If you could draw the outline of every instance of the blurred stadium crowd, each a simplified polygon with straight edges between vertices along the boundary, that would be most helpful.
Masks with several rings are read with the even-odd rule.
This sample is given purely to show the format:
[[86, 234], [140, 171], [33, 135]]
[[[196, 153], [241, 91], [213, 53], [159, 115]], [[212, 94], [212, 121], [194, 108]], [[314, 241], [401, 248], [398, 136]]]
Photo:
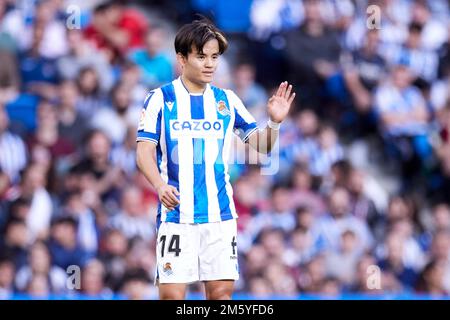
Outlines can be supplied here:
[[[26, 1], [0, 0], [0, 298], [67, 296], [72, 297], [148, 299], [158, 298], [154, 285], [156, 194], [135, 166], [136, 126], [146, 92], [170, 81], [179, 74], [173, 48], [174, 33], [181, 24], [191, 21], [197, 11], [206, 15], [225, 31], [231, 44], [215, 76], [215, 85], [233, 89], [262, 126], [266, 120], [265, 104], [275, 86], [286, 79], [294, 83], [297, 97], [289, 120], [282, 124], [278, 150], [272, 155], [281, 161], [277, 175], [262, 175], [258, 165], [230, 164], [230, 170], [239, 217], [240, 280], [236, 284], [236, 292], [262, 298], [277, 296], [296, 298], [306, 294], [324, 294], [334, 297], [347, 293], [386, 294], [418, 293], [440, 297], [450, 294], [450, 37], [449, 2], [445, 0], [296, 0], [86, 1], [42, 0]], [[81, 267], [80, 290], [69, 290], [67, 267], [74, 265]], [[370, 4], [380, 9], [380, 17], [366, 14]], [[189, 287], [191, 293], [202, 291], [197, 283]]]

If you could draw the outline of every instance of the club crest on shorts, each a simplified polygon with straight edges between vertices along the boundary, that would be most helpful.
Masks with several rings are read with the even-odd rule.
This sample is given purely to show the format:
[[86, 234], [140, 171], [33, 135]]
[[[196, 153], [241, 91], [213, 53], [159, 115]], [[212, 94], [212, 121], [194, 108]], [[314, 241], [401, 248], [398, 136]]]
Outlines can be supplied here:
[[230, 112], [227, 107], [225, 102], [222, 100], [218, 102], [216, 108], [217, 106], [217, 110], [221, 115], [225, 116], [230, 115]]
[[171, 268], [171, 264], [172, 263], [168, 262], [164, 264], [163, 271], [167, 276], [168, 274], [168, 276], [173, 274], [172, 267]]

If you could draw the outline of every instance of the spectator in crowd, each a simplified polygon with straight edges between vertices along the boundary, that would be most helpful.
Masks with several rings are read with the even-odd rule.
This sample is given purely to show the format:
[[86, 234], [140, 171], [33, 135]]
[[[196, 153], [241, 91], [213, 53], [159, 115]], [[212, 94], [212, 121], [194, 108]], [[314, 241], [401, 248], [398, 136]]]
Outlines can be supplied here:
[[263, 87], [255, 81], [256, 71], [254, 66], [250, 62], [242, 61], [235, 66], [233, 73], [233, 84], [231, 88], [241, 99], [246, 107], [248, 108], [257, 121], [260, 120], [266, 116], [265, 111], [265, 106], [267, 99], [267, 95]]
[[321, 292], [321, 289], [326, 278], [326, 272], [324, 260], [324, 255], [317, 255], [304, 265], [297, 280], [301, 291], [312, 294], [317, 294]]
[[439, 48], [446, 40], [448, 36], [448, 30], [441, 19], [432, 19], [432, 13], [430, 9], [430, 1], [422, 0], [414, 0], [411, 9], [411, 22], [416, 23], [421, 26], [423, 31], [421, 37], [422, 46], [429, 50], [435, 50]]
[[52, 289], [50, 287], [48, 283], [47, 278], [44, 274], [36, 274], [32, 276], [32, 277], [27, 283], [25, 292], [33, 299], [48, 299], [50, 295]]
[[450, 66], [450, 27], [448, 27], [447, 34], [447, 38], [446, 40], [438, 50], [439, 59], [439, 63], [438, 74], [439, 78], [442, 78], [448, 75], [448, 69]]
[[124, 234], [119, 229], [109, 229], [104, 232], [102, 240], [102, 249], [99, 256], [102, 263], [105, 267], [105, 282], [107, 286], [115, 291], [119, 289], [122, 278], [127, 268], [126, 255], [128, 248], [128, 241]]
[[26, 223], [31, 235], [32, 239], [45, 239], [49, 233], [50, 221], [54, 211], [54, 206], [49, 193], [46, 188], [46, 170], [43, 166], [36, 164], [31, 164], [22, 171], [21, 182], [18, 192], [20, 197], [31, 199], [31, 204], [30, 208], [27, 212], [26, 219]]
[[78, 88], [75, 82], [71, 80], [64, 80], [59, 87], [59, 100], [57, 104], [58, 131], [59, 135], [66, 138], [71, 143], [73, 147], [77, 147], [81, 144], [83, 135], [84, 137], [88, 131], [87, 118], [79, 110], [78, 104], [80, 103], [79, 92]]
[[319, 216], [326, 211], [326, 207], [325, 203], [320, 195], [316, 191], [313, 187], [313, 177], [309, 171], [306, 165], [300, 163], [294, 167], [292, 174], [292, 189], [293, 187], [292, 198], [294, 203], [293, 206], [297, 208], [306, 207], [310, 209], [315, 216]]
[[[55, 59], [65, 54], [68, 50], [67, 43], [67, 39], [65, 33], [65, 27], [64, 22], [58, 19], [59, 7], [60, 3], [49, 0], [44, 0], [40, 1], [36, 1], [36, 5], [33, 20], [30, 24], [22, 20], [20, 24], [21, 31], [20, 29], [17, 33], [13, 33], [22, 49], [28, 49], [34, 45], [33, 36], [33, 32], [39, 29], [42, 33], [42, 39], [36, 48], [37, 52], [43, 57], [50, 59]], [[59, 44], [56, 47], [55, 43]]]
[[111, 198], [114, 203], [116, 202], [116, 194], [122, 180], [122, 175], [121, 170], [113, 165], [110, 159], [111, 143], [106, 134], [99, 130], [94, 130], [89, 132], [86, 138], [86, 150], [85, 157], [78, 162], [73, 168], [76, 172], [84, 174], [86, 179], [85, 182], [89, 184], [85, 186], [88, 190], [90, 192], [95, 196], [99, 196], [103, 200], [107, 200], [107, 198]]
[[442, 76], [439, 80], [432, 83], [430, 91], [430, 105], [435, 117], [438, 117], [440, 112], [446, 107], [447, 103], [450, 99], [449, 89], [450, 85], [450, 55], [449, 58], [449, 62], [447, 62], [445, 66], [442, 67]]
[[318, 143], [317, 148], [312, 155], [310, 161], [310, 169], [311, 173], [315, 176], [323, 176], [329, 173], [329, 171], [331, 168], [332, 164], [344, 158], [344, 152], [343, 148], [338, 139], [338, 134], [332, 126], [327, 125], [323, 125], [319, 130], [318, 137]]
[[0, 258], [0, 299], [5, 300], [12, 298], [14, 290], [14, 283], [15, 267], [11, 260], [6, 256]]
[[285, 252], [285, 244], [284, 237], [285, 239], [285, 234], [282, 229], [276, 228], [272, 228], [268, 227], [260, 231], [257, 240], [262, 246], [267, 253], [269, 261], [281, 262], [282, 258], [283, 252]]
[[[25, 222], [18, 217], [14, 217], [9, 219], [9, 220], [3, 229], [3, 236], [0, 243], [0, 247], [2, 254], [8, 256], [10, 260], [13, 264], [15, 269], [16, 270], [26, 265], [27, 261], [27, 257], [31, 242], [30, 233]], [[14, 205], [13, 210], [19, 205], [17, 201]]]
[[266, 267], [264, 271], [264, 277], [268, 280], [271, 287], [273, 288], [273, 292], [275, 295], [279, 295], [283, 297], [294, 297], [298, 289], [295, 280], [289, 270], [288, 267], [280, 262], [272, 261]]
[[404, 263], [404, 257], [405, 239], [400, 235], [392, 233], [389, 233], [386, 239], [387, 255], [388, 256], [377, 263], [384, 272], [391, 272], [401, 284], [404, 288], [412, 289], [417, 279], [417, 275], [412, 266]]
[[12, 101], [16, 98], [20, 91], [19, 75], [18, 68], [18, 63], [14, 53], [2, 48], [1, 47], [1, 41], [0, 43], [0, 60], [3, 62], [0, 66], [0, 104], [4, 104]]
[[[293, 231], [290, 235], [288, 246], [283, 255], [283, 262], [288, 266], [292, 268], [302, 265], [310, 261], [318, 251], [316, 244], [309, 228], [299, 227]], [[311, 213], [307, 211], [303, 211], [302, 215], [304, 216], [310, 214], [311, 216]]]
[[66, 217], [62, 216], [54, 219], [52, 223], [50, 235], [49, 248], [52, 258], [53, 263], [57, 266], [66, 270], [69, 266], [74, 265], [84, 267], [90, 258], [88, 252], [80, 246], [77, 240], [77, 234], [78, 226], [76, 221], [71, 217]]
[[427, 129], [428, 114], [423, 96], [416, 87], [412, 86], [412, 78], [410, 69], [403, 64], [398, 63], [393, 68], [391, 72], [389, 81], [379, 87], [375, 94], [375, 102], [384, 134], [384, 138], [390, 149], [392, 155], [400, 158], [402, 162], [402, 176], [405, 181], [410, 181], [410, 178], [417, 173], [417, 168], [423, 165], [430, 157], [431, 153], [431, 149], [426, 135]]
[[351, 196], [351, 204], [352, 208], [351, 210], [355, 216], [367, 222], [372, 231], [380, 217], [375, 204], [373, 200], [368, 197], [365, 193], [365, 172], [361, 170], [356, 168], [352, 168], [350, 172], [347, 186]]
[[299, 112], [295, 118], [296, 125], [298, 129], [299, 133], [298, 142], [291, 148], [293, 153], [292, 161], [305, 163], [309, 163], [312, 155], [317, 146], [317, 135], [319, 130], [320, 122], [317, 115], [313, 110], [309, 109], [304, 109]]
[[373, 245], [373, 236], [370, 231], [366, 222], [355, 217], [350, 211], [350, 196], [347, 190], [341, 187], [337, 187], [329, 194], [328, 207], [329, 213], [317, 219], [312, 228], [314, 237], [316, 241], [320, 241], [322, 245], [322, 249], [328, 249], [337, 250], [339, 246], [339, 239], [342, 233], [346, 230], [353, 230], [359, 240], [358, 245], [358, 250], [369, 250]]
[[[320, 10], [320, 2], [316, 0], [304, 0], [305, 18], [303, 24], [298, 28], [290, 32], [286, 38], [286, 53], [289, 63], [293, 69], [291, 75], [294, 76], [293, 80], [300, 94], [299, 98], [303, 98], [300, 102], [304, 102], [313, 107], [316, 111], [323, 112], [320, 108], [320, 103], [319, 94], [324, 86], [325, 81], [329, 80], [337, 71], [339, 59], [341, 51], [337, 35], [325, 25]], [[301, 56], [297, 52], [302, 52]]]
[[285, 186], [279, 185], [273, 187], [271, 194], [272, 198], [272, 203], [270, 211], [260, 212], [254, 217], [253, 222], [246, 231], [254, 237], [256, 237], [260, 231], [267, 227], [272, 228], [281, 228], [284, 232], [288, 233], [295, 228], [295, 219], [291, 202], [289, 190]]
[[145, 48], [137, 50], [131, 53], [129, 58], [139, 67], [141, 74], [141, 80], [147, 87], [153, 89], [171, 81], [173, 78], [174, 69], [172, 61], [169, 55], [164, 50], [165, 37], [167, 37], [167, 32], [162, 27], [156, 26], [152, 26], [145, 36]]
[[102, 130], [109, 136], [113, 144], [119, 145], [123, 144], [128, 126], [135, 123], [139, 120], [133, 117], [133, 110], [130, 110], [131, 98], [129, 87], [122, 83], [117, 83], [111, 91], [111, 100], [112, 108], [105, 106], [93, 114], [91, 121], [91, 127]]
[[[367, 24], [368, 18], [372, 29], [378, 29], [380, 32], [380, 37], [381, 43], [399, 44], [405, 40], [407, 33], [407, 23], [410, 21], [405, 21], [405, 12], [409, 12], [401, 5], [396, 5], [397, 1], [369, 0], [366, 5], [361, 6], [359, 15], [355, 16], [345, 34], [345, 46], [353, 50], [359, 48], [364, 42], [364, 37], [367, 31]], [[372, 20], [374, 16], [370, 16], [366, 9], [371, 6], [377, 6], [379, 9], [379, 15], [376, 20]], [[392, 12], [394, 11], [398, 12], [395, 14]]]
[[330, 276], [337, 279], [341, 284], [348, 286], [354, 283], [357, 265], [362, 253], [357, 247], [357, 235], [351, 230], [346, 230], [341, 234], [340, 241], [340, 245], [338, 251], [331, 250], [325, 253], [325, 261], [327, 273]]
[[382, 46], [380, 50], [388, 63], [393, 64], [397, 61], [404, 60], [406, 65], [411, 69], [415, 80], [417, 78], [430, 82], [434, 81], [437, 77], [438, 65], [438, 57], [436, 52], [427, 50], [421, 44], [422, 25], [415, 23], [411, 23], [408, 27], [408, 35], [404, 43], [400, 45], [390, 45]]
[[86, 297], [97, 299], [110, 299], [112, 296], [112, 290], [106, 287], [104, 281], [105, 273], [105, 269], [103, 265], [100, 261], [96, 259], [92, 259], [82, 268], [81, 273], [81, 294]]
[[40, 147], [44, 149], [48, 152], [50, 159], [54, 159], [56, 160], [62, 157], [72, 155], [75, 151], [75, 146], [65, 137], [59, 135], [58, 126], [58, 117], [56, 108], [54, 104], [47, 100], [41, 100], [37, 107], [37, 127], [34, 134], [27, 139], [28, 149], [30, 150], [33, 158], [35, 149]]
[[95, 256], [97, 253], [100, 228], [97, 222], [97, 219], [93, 210], [83, 201], [83, 197], [81, 192], [78, 190], [66, 194], [65, 199], [64, 206], [61, 211], [61, 215], [71, 216], [77, 224], [77, 233], [76, 242], [79, 243], [81, 248], [91, 256]]
[[155, 236], [154, 233], [155, 226], [149, 215], [143, 210], [141, 192], [136, 188], [130, 186], [123, 192], [121, 199], [121, 211], [115, 214], [110, 221], [110, 226], [123, 232], [123, 233], [129, 240], [135, 237], [139, 237], [145, 240], [149, 240]]
[[100, 79], [99, 84], [102, 91], [106, 92], [110, 90], [114, 81], [112, 69], [107, 60], [106, 57], [95, 50], [90, 42], [84, 38], [81, 30], [77, 29], [67, 29], [67, 37], [69, 49], [68, 53], [59, 59], [57, 63], [58, 71], [62, 78], [66, 80], [75, 80], [84, 68], [94, 68]]
[[434, 235], [429, 253], [430, 261], [435, 260], [439, 260], [445, 262], [445, 268], [444, 273], [443, 286], [448, 293], [450, 289], [450, 234], [446, 231], [439, 231]]
[[445, 268], [446, 262], [439, 260], [433, 260], [428, 263], [425, 267], [420, 275], [416, 286], [416, 290], [420, 293], [426, 293], [430, 294], [434, 296], [443, 296], [448, 295], [448, 291], [446, 289], [443, 285], [443, 283], [445, 272]]
[[50, 99], [56, 98], [57, 90], [57, 84], [59, 80], [59, 76], [57, 70], [55, 58], [50, 58], [43, 56], [40, 52], [40, 48], [44, 35], [44, 31], [42, 26], [36, 26], [32, 30], [33, 36], [30, 48], [20, 52], [19, 55], [19, 65], [22, 89], [20, 90], [25, 92], [38, 95]]
[[356, 135], [368, 133], [375, 131], [375, 120], [373, 114], [373, 92], [385, 75], [387, 71], [386, 60], [379, 54], [380, 42], [380, 31], [377, 29], [367, 30], [362, 47], [343, 55], [343, 75], [346, 87], [350, 95], [351, 101], [357, 116], [355, 120], [351, 121], [351, 115], [346, 115], [350, 118], [343, 120], [347, 126], [357, 126], [359, 130], [355, 133]]
[[148, 276], [146, 271], [142, 269], [137, 269], [133, 270], [129, 270], [124, 276], [122, 280], [122, 288], [121, 292], [125, 295], [127, 299], [136, 300], [155, 299], [157, 295], [156, 290], [153, 290], [150, 284], [150, 280]]
[[7, 175], [11, 183], [17, 183], [19, 177], [20, 171], [24, 168], [27, 163], [27, 149], [21, 137], [14, 134], [9, 131], [9, 118], [4, 105], [0, 103], [0, 151], [0, 170]]
[[450, 231], [450, 206], [445, 203], [438, 203], [431, 208], [431, 216], [426, 224], [426, 230], [420, 235], [419, 240], [422, 247], [425, 251], [429, 251], [434, 234], [442, 231], [446, 232]]
[[135, 238], [130, 242], [130, 246], [125, 258], [127, 263], [127, 269], [133, 270], [134, 269], [141, 269], [146, 271], [149, 278], [154, 281], [156, 273], [156, 259], [152, 245], [154, 244], [148, 242], [139, 238]]
[[78, 105], [77, 103], [78, 112], [83, 116], [90, 119], [95, 112], [106, 105], [107, 101], [105, 95], [105, 91], [102, 90], [100, 83], [99, 75], [96, 70], [91, 65], [81, 68], [76, 79], [77, 84], [80, 95], [79, 98], [80, 100]]
[[254, 244], [249, 250], [246, 254], [245, 257], [244, 269], [243, 269], [242, 273], [245, 279], [250, 279], [254, 277], [261, 276], [263, 272], [266, 265], [266, 261], [268, 261], [268, 254], [264, 248], [261, 244]]
[[260, 277], [254, 277], [249, 279], [248, 291], [251, 296], [261, 299], [266, 299], [273, 295], [273, 291], [271, 287], [269, 282], [263, 277], [259, 276]]
[[128, 51], [134, 48], [143, 46], [144, 41], [144, 37], [149, 27], [147, 21], [139, 11], [124, 6], [121, 0], [114, 0], [99, 4], [95, 9], [91, 24], [84, 30], [84, 34], [87, 39], [93, 42], [98, 49], [105, 55], [110, 63], [116, 63], [125, 57]]
[[[25, 265], [17, 271], [15, 282], [17, 289], [22, 292], [27, 291], [30, 293], [34, 292], [33, 286], [41, 288], [48, 287], [44, 290], [47, 294], [51, 292], [58, 293], [63, 293], [66, 289], [66, 281], [67, 275], [65, 270], [53, 264], [48, 247], [42, 242], [37, 242], [30, 248], [29, 255], [29, 265]], [[39, 278], [39, 283], [33, 284], [35, 278]], [[41, 283], [42, 280], [45, 283]], [[29, 291], [31, 286], [31, 292]]]
[[128, 125], [125, 138], [124, 139], [124, 143], [116, 146], [112, 149], [111, 154], [111, 160], [114, 166], [120, 168], [130, 179], [136, 172], [136, 156], [135, 152], [136, 148], [135, 129], [134, 126]]
[[142, 106], [142, 102], [145, 98], [148, 93], [149, 88], [141, 79], [141, 71], [138, 65], [131, 61], [126, 61], [122, 67], [120, 72], [120, 82], [126, 86], [127, 86], [130, 92], [130, 109], [132, 113], [132, 117], [133, 125], [138, 122], [141, 111]]

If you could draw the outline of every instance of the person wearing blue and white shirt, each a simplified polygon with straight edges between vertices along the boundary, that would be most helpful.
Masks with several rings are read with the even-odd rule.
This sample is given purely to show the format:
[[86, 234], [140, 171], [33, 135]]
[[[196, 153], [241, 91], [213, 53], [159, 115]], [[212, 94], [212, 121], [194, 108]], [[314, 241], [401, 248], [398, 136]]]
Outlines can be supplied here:
[[265, 129], [259, 131], [256, 122], [235, 93], [210, 85], [221, 55], [228, 45], [225, 35], [209, 21], [204, 18], [183, 26], [176, 35], [175, 44], [176, 58], [182, 69], [181, 76], [170, 83], [152, 91], [146, 97], [137, 133], [137, 164], [141, 171], [158, 192], [160, 202], [157, 219], [158, 232], [157, 245], [157, 282], [161, 299], [184, 299], [188, 283], [199, 281], [205, 281], [206, 298], [211, 299], [231, 299], [234, 283], [239, 277], [239, 270], [237, 261], [236, 224], [237, 213], [233, 202], [231, 185], [229, 179], [227, 161], [231, 146], [232, 132], [238, 134], [241, 139], [260, 152], [268, 154], [277, 140], [280, 123], [286, 118], [295, 95], [287, 82], [281, 83], [276, 94], [269, 99], [267, 109], [270, 119]]

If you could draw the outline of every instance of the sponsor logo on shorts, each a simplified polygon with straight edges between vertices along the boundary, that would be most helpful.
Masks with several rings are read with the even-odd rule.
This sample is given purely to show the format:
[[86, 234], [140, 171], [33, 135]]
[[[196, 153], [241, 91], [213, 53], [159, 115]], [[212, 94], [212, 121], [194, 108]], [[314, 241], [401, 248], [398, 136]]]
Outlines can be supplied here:
[[171, 264], [172, 263], [168, 262], [164, 264], [163, 271], [165, 274], [169, 276], [173, 274], [172, 267], [171, 268]]

